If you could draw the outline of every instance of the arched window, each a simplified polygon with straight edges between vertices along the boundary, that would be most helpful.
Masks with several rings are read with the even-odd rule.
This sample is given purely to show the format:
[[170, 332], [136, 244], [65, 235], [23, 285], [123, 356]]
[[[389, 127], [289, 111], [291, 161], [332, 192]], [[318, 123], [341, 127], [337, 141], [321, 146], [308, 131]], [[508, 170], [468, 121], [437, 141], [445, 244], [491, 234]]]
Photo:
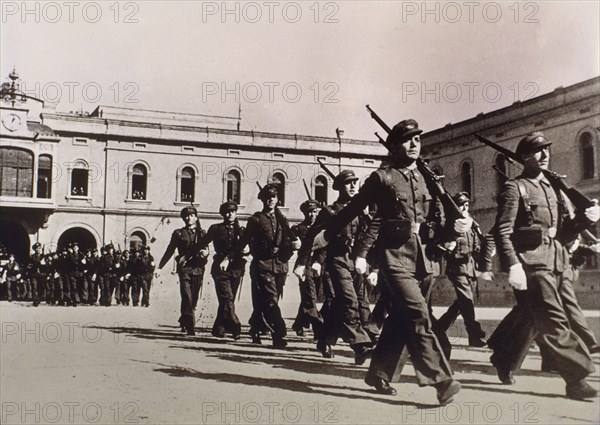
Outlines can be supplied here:
[[278, 185], [278, 205], [282, 207], [286, 206], [285, 205], [285, 177], [282, 173], [278, 172], [273, 174], [272, 178], [272, 182]]
[[180, 191], [180, 200], [183, 202], [194, 202], [195, 194], [195, 172], [193, 168], [189, 167], [185, 167], [181, 172]]
[[593, 136], [589, 132], [585, 132], [580, 135], [579, 139], [579, 143], [581, 148], [582, 160], [582, 179], [593, 179], [595, 175], [595, 156]]
[[5, 196], [28, 197], [32, 197], [33, 181], [33, 156], [32, 152], [23, 149], [11, 148], [0, 148], [0, 195]]
[[241, 178], [240, 173], [236, 170], [230, 170], [227, 174], [226, 180], [226, 184], [227, 200], [233, 201], [240, 205], [241, 195]]
[[460, 170], [461, 180], [461, 190], [468, 193], [471, 198], [473, 198], [472, 183], [472, 166], [470, 162], [466, 161], [461, 164]]
[[142, 200], [146, 200], [147, 192], [147, 170], [145, 166], [141, 164], [137, 164], [132, 168], [131, 183], [131, 195], [132, 199]]
[[71, 196], [77, 196], [88, 197], [89, 173], [88, 164], [83, 161], [77, 161], [73, 166], [71, 173], [71, 183], [70, 192]]
[[324, 205], [328, 205], [328, 184], [326, 176], [318, 175], [315, 180], [315, 200], [322, 203]]
[[498, 154], [495, 159], [495, 169], [496, 177], [495, 175], [496, 187], [497, 193], [499, 193], [508, 177], [506, 163], [506, 159], [503, 154]]
[[129, 243], [130, 247], [130, 250], [138, 250], [144, 246], [146, 245], [146, 237], [144, 233], [140, 231], [136, 231], [131, 234], [131, 235]]
[[51, 189], [52, 163], [52, 159], [50, 155], [39, 155], [38, 162], [37, 192], [37, 197], [46, 199], [51, 198]]

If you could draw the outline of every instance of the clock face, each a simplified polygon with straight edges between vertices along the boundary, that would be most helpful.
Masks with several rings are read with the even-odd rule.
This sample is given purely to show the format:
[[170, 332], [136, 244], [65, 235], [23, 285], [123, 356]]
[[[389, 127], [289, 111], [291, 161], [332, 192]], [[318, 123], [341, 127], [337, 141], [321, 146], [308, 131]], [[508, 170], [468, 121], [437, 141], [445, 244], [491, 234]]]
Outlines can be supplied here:
[[10, 131], [15, 131], [19, 129], [22, 123], [21, 117], [19, 115], [12, 113], [6, 115], [5, 116], [2, 121], [3, 124], [6, 129]]

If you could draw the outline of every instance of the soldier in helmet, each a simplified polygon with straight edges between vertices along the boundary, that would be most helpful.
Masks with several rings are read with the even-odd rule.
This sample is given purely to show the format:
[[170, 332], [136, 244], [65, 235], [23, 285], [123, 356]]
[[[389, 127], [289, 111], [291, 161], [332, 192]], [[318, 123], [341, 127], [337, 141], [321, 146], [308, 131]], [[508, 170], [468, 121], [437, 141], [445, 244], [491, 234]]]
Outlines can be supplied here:
[[207, 261], [208, 251], [204, 249], [198, 250], [200, 240], [205, 236], [205, 232], [201, 227], [198, 217], [196, 207], [188, 206], [181, 210], [180, 216], [186, 225], [182, 228], [178, 229], [173, 232], [169, 243], [159, 263], [158, 269], [161, 270], [171, 258], [176, 250], [178, 251], [177, 262], [177, 270], [179, 277], [181, 300], [181, 314], [179, 321], [182, 331], [186, 331], [188, 335], [195, 335], [195, 311], [201, 286], [203, 282], [204, 269]]
[[241, 246], [244, 247], [249, 244], [252, 257], [250, 272], [252, 283], [252, 297], [253, 311], [250, 321], [250, 333], [254, 343], [261, 344], [260, 333], [266, 330], [272, 333], [273, 348], [284, 348], [288, 345], [285, 339], [286, 333], [286, 327], [278, 303], [288, 270], [288, 262], [292, 255], [294, 249], [299, 249], [300, 241], [291, 232], [288, 221], [278, 208], [278, 184], [270, 183], [260, 189], [258, 197], [263, 202], [263, 210], [253, 214], [248, 221], [247, 228], [243, 236]]
[[205, 247], [212, 241], [215, 251], [211, 271], [219, 304], [215, 321], [212, 330], [212, 334], [217, 337], [224, 337], [226, 332], [231, 333], [234, 339], [239, 339], [241, 332], [241, 324], [235, 312], [235, 298], [244, 275], [246, 263], [241, 245], [241, 239], [245, 229], [239, 223], [237, 217], [238, 206], [234, 201], [227, 201], [220, 206], [219, 211], [223, 218], [223, 222], [211, 225], [201, 242], [201, 246]]

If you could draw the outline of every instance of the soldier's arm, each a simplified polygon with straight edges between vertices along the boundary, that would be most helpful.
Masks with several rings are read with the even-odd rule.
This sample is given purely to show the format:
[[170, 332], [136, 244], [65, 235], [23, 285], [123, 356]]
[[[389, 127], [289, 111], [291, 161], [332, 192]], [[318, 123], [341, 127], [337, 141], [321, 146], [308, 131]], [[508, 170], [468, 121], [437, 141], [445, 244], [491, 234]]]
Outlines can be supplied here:
[[366, 258], [370, 249], [371, 249], [377, 239], [379, 235], [380, 230], [382, 221], [381, 217], [377, 213], [369, 223], [366, 229], [362, 235], [356, 240], [354, 248], [354, 253], [356, 257]]
[[240, 249], [244, 249], [251, 241], [258, 228], [258, 220], [255, 216], [251, 216], [248, 220], [246, 229], [242, 233], [240, 240]]
[[164, 253], [159, 263], [158, 270], [162, 269], [166, 263], [170, 260], [174, 253], [176, 248], [177, 233], [175, 232], [174, 231], [171, 237], [171, 240]]
[[518, 187], [516, 182], [512, 181], [507, 181], [504, 185], [498, 197], [498, 209], [495, 226], [494, 238], [503, 264], [509, 267], [519, 262], [511, 237], [513, 233], [518, 211], [520, 198]]

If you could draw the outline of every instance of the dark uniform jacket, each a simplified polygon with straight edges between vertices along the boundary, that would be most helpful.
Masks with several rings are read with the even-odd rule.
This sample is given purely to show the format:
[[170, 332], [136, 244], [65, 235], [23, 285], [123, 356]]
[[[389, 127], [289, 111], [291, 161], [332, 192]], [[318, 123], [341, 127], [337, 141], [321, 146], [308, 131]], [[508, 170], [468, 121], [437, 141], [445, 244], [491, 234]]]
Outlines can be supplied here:
[[206, 258], [202, 258], [199, 254], [198, 246], [201, 239], [205, 236], [205, 232], [198, 223], [194, 230], [186, 227], [175, 230], [172, 234], [171, 240], [159, 264], [160, 269], [169, 261], [177, 248], [178, 253], [177, 260], [177, 268], [178, 272], [185, 272], [194, 275], [202, 275], [207, 261]]
[[229, 259], [228, 272], [232, 272], [237, 277], [243, 275], [246, 262], [243, 257], [241, 244], [241, 240], [246, 228], [234, 223], [218, 223], [210, 226], [205, 237], [201, 240], [200, 245], [205, 248], [212, 241], [215, 250], [215, 254], [213, 258], [213, 264], [211, 268], [211, 274], [222, 272], [219, 267], [221, 262], [227, 257]]
[[248, 221], [246, 230], [242, 238], [242, 248], [249, 243], [251, 253], [253, 257], [253, 263], [257, 265], [260, 269], [269, 271], [276, 274], [288, 272], [288, 262], [294, 252], [291, 246], [293, 237], [286, 218], [281, 214], [268, 214], [264, 212], [255, 212]]
[[563, 203], [562, 197], [557, 197], [557, 192], [545, 178], [538, 180], [521, 176], [506, 182], [498, 198], [499, 207], [496, 222], [496, 232], [495, 237], [502, 264], [506, 269], [520, 261], [530, 267], [547, 269], [557, 272], [563, 272], [569, 263], [569, 254], [561, 241], [572, 240], [576, 235], [577, 225], [569, 218]]
[[484, 239], [477, 223], [473, 222], [472, 228], [467, 232], [460, 234], [455, 238], [456, 244], [456, 248], [446, 255], [447, 264], [445, 272], [449, 275], [464, 275], [474, 277], [476, 269], [479, 270], [479, 266], [476, 261], [480, 256]]
[[44, 255], [35, 253], [30, 256], [29, 262], [27, 267], [28, 277], [34, 277], [38, 278], [42, 277], [43, 271], [42, 259], [44, 258]]

